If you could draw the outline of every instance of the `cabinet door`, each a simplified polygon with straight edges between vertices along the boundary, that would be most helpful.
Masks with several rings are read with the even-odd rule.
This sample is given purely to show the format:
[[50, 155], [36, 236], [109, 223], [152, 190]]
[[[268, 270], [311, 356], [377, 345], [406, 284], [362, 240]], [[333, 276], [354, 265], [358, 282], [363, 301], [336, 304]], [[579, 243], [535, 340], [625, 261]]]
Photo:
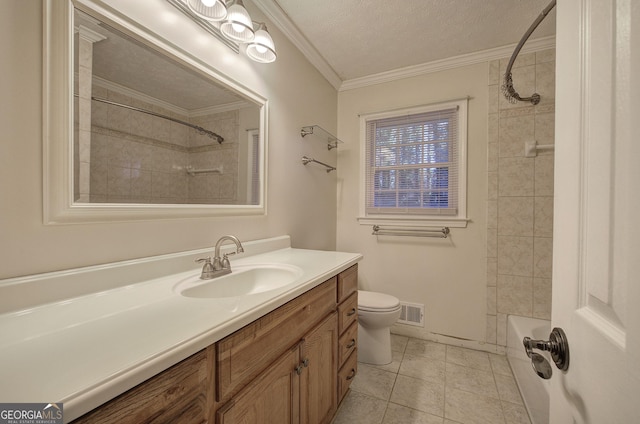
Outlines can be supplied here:
[[299, 423], [300, 419], [299, 413], [300, 401], [299, 395], [300, 377], [295, 369], [300, 365], [299, 347], [294, 348], [283, 355], [257, 378], [244, 388], [225, 405], [216, 412], [216, 423], [220, 424], [279, 423], [277, 424]]
[[301, 348], [302, 354], [302, 363], [306, 365], [301, 375], [301, 421], [306, 424], [330, 423], [337, 408], [337, 353], [338, 349], [337, 314], [334, 312], [318, 325], [305, 337]]
[[217, 357], [216, 400], [223, 403], [232, 397], [240, 390], [253, 380], [282, 355], [287, 348], [299, 342], [310, 329], [336, 308], [336, 278], [334, 277], [241, 329], [231, 335], [216, 343]]

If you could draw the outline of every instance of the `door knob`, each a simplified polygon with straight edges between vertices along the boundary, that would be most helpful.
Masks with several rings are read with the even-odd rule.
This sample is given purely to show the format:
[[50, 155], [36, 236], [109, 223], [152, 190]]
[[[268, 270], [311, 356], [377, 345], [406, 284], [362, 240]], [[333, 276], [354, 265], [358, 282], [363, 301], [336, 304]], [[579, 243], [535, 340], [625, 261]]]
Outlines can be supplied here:
[[536, 363], [539, 364], [542, 362], [539, 357], [540, 355], [534, 352], [533, 349], [541, 350], [550, 352], [552, 358], [556, 366], [561, 370], [566, 371], [569, 366], [569, 348], [566, 335], [562, 329], [556, 327], [551, 332], [548, 341], [540, 340], [534, 340], [528, 337], [523, 338], [523, 343], [526, 353], [532, 360], [532, 364], [539, 376], [539, 368], [536, 368]]

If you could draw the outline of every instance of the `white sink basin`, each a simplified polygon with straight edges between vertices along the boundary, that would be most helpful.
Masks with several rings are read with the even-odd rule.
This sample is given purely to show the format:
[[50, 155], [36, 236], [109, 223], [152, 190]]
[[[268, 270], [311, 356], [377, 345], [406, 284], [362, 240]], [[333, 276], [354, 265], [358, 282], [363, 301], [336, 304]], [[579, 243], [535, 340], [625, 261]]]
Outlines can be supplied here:
[[252, 295], [278, 289], [290, 284], [302, 275], [302, 270], [295, 266], [279, 264], [260, 264], [258, 265], [232, 265], [232, 273], [209, 280], [200, 280], [199, 274], [191, 276], [179, 282], [175, 288], [182, 296], [197, 298], [225, 298]]

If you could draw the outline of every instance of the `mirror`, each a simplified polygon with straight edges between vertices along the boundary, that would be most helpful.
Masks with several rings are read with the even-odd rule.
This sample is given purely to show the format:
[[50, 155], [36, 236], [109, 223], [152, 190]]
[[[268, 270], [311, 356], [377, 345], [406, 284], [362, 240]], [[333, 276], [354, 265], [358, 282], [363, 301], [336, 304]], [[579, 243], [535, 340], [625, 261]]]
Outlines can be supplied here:
[[[61, 44], [55, 27], [66, 26], [69, 52], [64, 52], [69, 61], [58, 63], [53, 57], [45, 66], [45, 88], [53, 92], [44, 107], [50, 122], [56, 114], [70, 122], [68, 129], [51, 122], [45, 135], [45, 152], [50, 172], [45, 168], [45, 223], [102, 221], [264, 213], [264, 162], [266, 147], [266, 100], [164, 41], [136, 26], [127, 27], [125, 17], [102, 16], [80, 1], [74, 6], [69, 2], [48, 1], [44, 35], [53, 49]], [[60, 2], [73, 9], [73, 20], [66, 19]], [[70, 105], [68, 112], [53, 110], [54, 103]], [[57, 83], [69, 81], [69, 92], [64, 93]], [[70, 75], [63, 75], [67, 67]]]

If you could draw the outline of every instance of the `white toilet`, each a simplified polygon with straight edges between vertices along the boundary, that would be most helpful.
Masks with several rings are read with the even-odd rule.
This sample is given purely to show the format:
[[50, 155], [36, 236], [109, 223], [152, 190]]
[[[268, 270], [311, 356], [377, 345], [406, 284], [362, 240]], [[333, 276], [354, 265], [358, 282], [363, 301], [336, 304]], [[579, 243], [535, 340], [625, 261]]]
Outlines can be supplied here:
[[400, 301], [396, 297], [386, 294], [375, 292], [358, 290], [358, 361], [365, 363], [379, 365], [387, 364], [392, 361], [390, 332], [390, 327], [400, 318], [401, 308]]

